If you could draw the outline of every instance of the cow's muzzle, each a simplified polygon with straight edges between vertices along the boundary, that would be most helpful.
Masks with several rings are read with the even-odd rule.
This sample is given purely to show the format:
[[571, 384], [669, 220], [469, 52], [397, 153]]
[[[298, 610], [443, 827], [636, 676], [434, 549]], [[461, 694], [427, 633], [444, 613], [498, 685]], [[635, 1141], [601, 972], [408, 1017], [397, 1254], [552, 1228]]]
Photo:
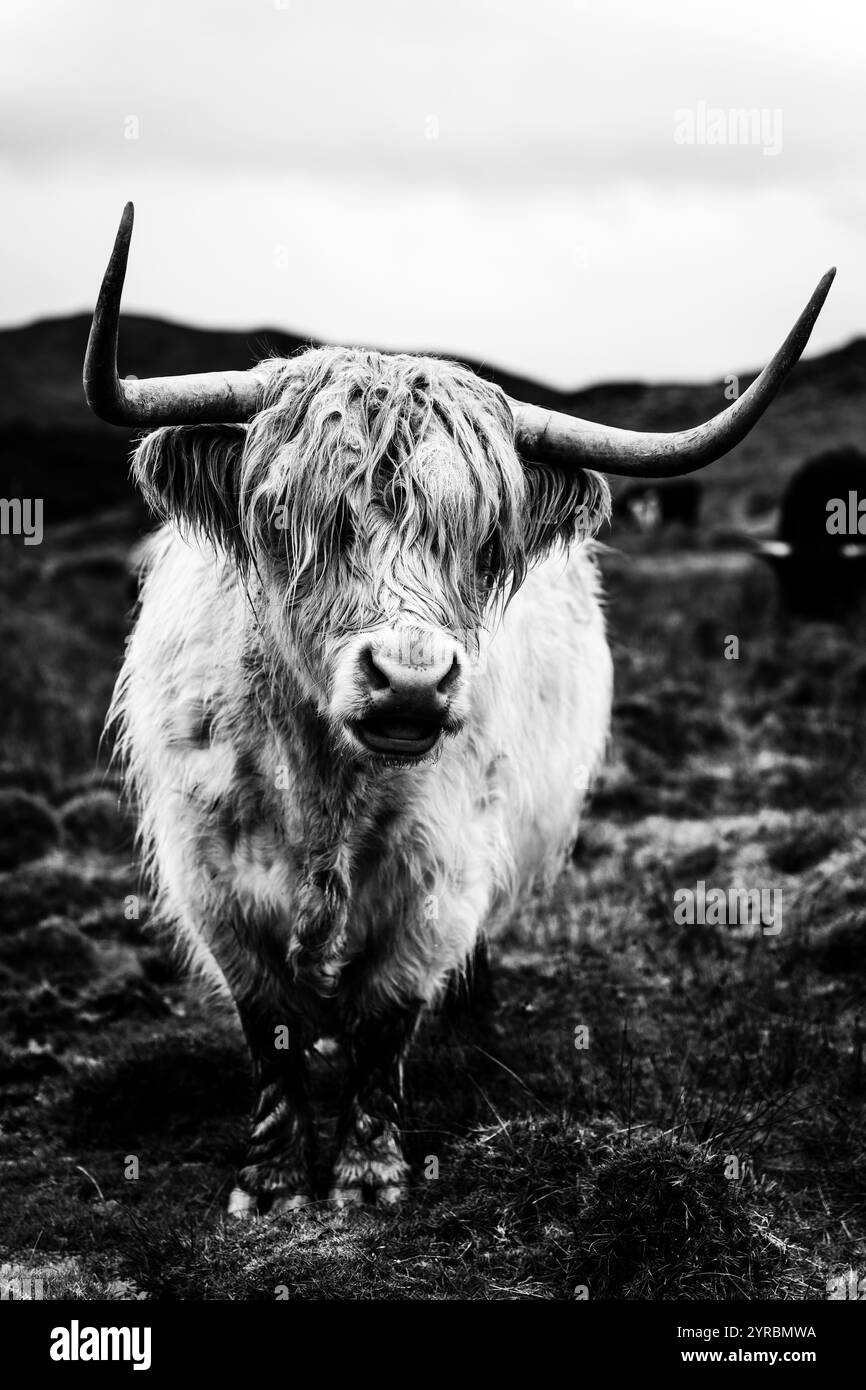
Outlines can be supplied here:
[[455, 709], [465, 684], [464, 658], [456, 643], [442, 634], [412, 630], [397, 630], [375, 636], [356, 652], [355, 684], [362, 701], [358, 714], [346, 721], [351, 735], [369, 753], [405, 763], [429, 757], [444, 734], [457, 732], [462, 721]]

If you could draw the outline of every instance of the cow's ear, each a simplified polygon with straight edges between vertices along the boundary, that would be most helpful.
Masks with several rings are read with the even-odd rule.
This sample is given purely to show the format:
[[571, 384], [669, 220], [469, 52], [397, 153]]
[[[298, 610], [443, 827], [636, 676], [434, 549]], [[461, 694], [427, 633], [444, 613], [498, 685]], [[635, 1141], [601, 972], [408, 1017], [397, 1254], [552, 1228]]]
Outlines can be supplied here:
[[556, 543], [568, 544], [595, 535], [610, 516], [610, 491], [606, 480], [594, 472], [579, 470], [567, 474], [555, 469], [534, 465], [525, 467], [527, 506], [525, 545], [527, 558], [530, 562], [543, 558]]
[[242, 425], [195, 425], [160, 428], [143, 438], [138, 445], [133, 459], [133, 476], [151, 507], [163, 518], [177, 520], [225, 548], [234, 548], [239, 534], [239, 498], [242, 458], [247, 428]]

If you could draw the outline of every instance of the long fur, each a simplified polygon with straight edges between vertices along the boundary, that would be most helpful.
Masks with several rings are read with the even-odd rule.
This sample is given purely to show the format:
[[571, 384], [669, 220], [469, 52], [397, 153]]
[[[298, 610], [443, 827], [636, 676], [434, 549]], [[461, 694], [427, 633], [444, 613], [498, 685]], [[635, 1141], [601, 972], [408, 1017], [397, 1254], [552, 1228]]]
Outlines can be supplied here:
[[[112, 712], [139, 812], [145, 854], [163, 913], [186, 942], [192, 958], [235, 993], [275, 988], [276, 959], [306, 994], [315, 1032], [317, 999], [335, 995], [344, 1010], [375, 1010], [387, 1001], [433, 1000], [452, 971], [464, 969], [480, 932], [494, 931], [537, 880], [554, 874], [574, 837], [587, 784], [603, 756], [609, 720], [611, 672], [595, 569], [586, 539], [608, 514], [608, 486], [593, 473], [563, 474], [522, 465], [514, 450], [512, 417], [503, 393], [451, 362], [355, 350], [318, 348], [293, 359], [271, 360], [265, 405], [248, 427], [163, 428], [144, 438], [135, 454], [135, 477], [166, 523], [150, 544], [140, 615], [118, 684]], [[435, 763], [417, 767], [384, 767], [356, 757], [340, 734], [338, 692], [360, 633], [451, 633], [472, 666], [466, 721]]]

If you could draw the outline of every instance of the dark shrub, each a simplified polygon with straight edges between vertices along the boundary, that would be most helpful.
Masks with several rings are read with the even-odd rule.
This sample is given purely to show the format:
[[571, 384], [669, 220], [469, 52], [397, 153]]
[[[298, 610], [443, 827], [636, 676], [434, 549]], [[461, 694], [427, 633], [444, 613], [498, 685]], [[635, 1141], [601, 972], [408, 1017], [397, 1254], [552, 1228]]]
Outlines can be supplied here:
[[55, 847], [59, 840], [59, 827], [53, 811], [42, 799], [18, 788], [1, 788], [0, 793], [0, 869], [7, 870], [27, 861], [39, 858]]

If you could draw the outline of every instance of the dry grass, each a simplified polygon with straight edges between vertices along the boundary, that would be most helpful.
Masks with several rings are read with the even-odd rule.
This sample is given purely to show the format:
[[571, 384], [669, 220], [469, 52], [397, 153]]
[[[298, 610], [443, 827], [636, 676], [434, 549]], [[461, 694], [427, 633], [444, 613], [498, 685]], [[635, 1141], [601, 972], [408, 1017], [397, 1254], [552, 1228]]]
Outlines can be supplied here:
[[[824, 1296], [828, 1275], [862, 1261], [866, 1209], [860, 1179], [866, 1157], [864, 1048], [864, 700], [866, 661], [858, 628], [777, 627], [771, 578], [756, 566], [702, 563], [647, 553], [606, 558], [619, 689], [613, 754], [576, 856], [549, 901], [536, 903], [497, 948], [498, 1011], [486, 1022], [445, 1018], [428, 1023], [410, 1066], [410, 1145], [418, 1183], [410, 1209], [338, 1218], [319, 1205], [308, 1216], [227, 1228], [220, 1217], [240, 1140], [248, 1087], [243, 1049], [233, 1019], [203, 1010], [148, 929], [146, 900], [131, 918], [125, 904], [138, 887], [112, 797], [88, 777], [123, 635], [121, 582], [106, 575], [51, 589], [6, 570], [3, 637], [15, 660], [4, 666], [0, 831], [0, 1259], [49, 1269], [52, 1295], [183, 1298], [571, 1298], [580, 1296], [639, 1299]], [[782, 933], [673, 923], [673, 892], [698, 881], [780, 888], [785, 905]], [[739, 636], [740, 660], [723, 659], [727, 635]], [[575, 1026], [589, 1028], [589, 1047], [575, 1048]], [[335, 1079], [323, 1062], [320, 1089], [330, 1094]], [[138, 1179], [124, 1176], [129, 1157], [139, 1159]]]

